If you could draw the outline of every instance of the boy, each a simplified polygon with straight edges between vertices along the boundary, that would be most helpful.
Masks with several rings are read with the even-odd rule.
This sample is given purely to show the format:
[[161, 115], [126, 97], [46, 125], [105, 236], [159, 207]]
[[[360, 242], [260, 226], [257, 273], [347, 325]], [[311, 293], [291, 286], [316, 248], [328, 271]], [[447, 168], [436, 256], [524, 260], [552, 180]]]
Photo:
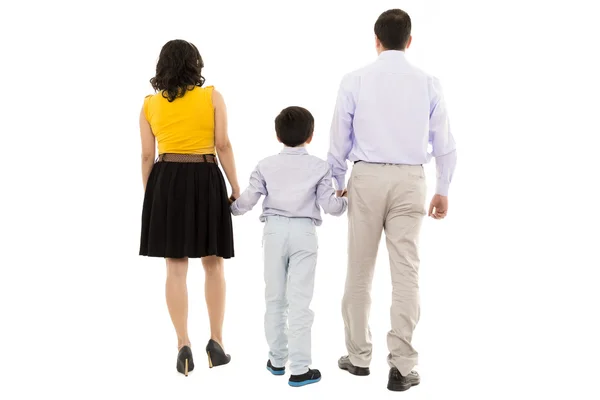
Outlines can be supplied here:
[[[289, 357], [291, 374], [288, 385], [301, 386], [318, 382], [322, 377], [318, 370], [309, 368], [311, 361], [311, 331], [313, 316], [310, 306], [313, 294], [318, 245], [315, 227], [321, 225], [320, 207], [326, 214], [341, 216], [348, 209], [346, 196], [337, 197], [332, 185], [332, 175], [327, 162], [309, 154], [304, 147], [312, 141], [314, 126], [314, 118], [308, 110], [300, 107], [290, 107], [283, 110], [274, 121], [278, 140], [285, 145], [280, 154], [261, 160], [251, 175], [249, 186], [231, 206], [232, 215], [241, 215], [251, 210], [257, 203], [261, 196], [265, 196], [260, 222], [265, 222], [263, 241], [266, 312], [265, 317], [266, 338], [270, 349], [267, 368], [273, 375], [283, 375]], [[288, 347], [288, 318], [289, 322], [289, 352]]]

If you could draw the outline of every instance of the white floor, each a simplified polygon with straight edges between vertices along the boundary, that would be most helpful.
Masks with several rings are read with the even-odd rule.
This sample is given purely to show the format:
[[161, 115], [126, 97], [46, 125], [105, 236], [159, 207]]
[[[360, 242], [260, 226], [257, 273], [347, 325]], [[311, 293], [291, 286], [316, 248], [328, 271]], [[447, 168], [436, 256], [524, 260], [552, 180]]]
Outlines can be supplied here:
[[[260, 225], [250, 218], [236, 224], [239, 258], [227, 263], [228, 299], [224, 342], [233, 362], [210, 370], [203, 350], [209, 335], [203, 296], [203, 272], [198, 262], [191, 265], [189, 279], [190, 304], [190, 330], [197, 369], [186, 378], [175, 371], [176, 348], [175, 339], [163, 298], [164, 268], [161, 261], [128, 256], [122, 263], [90, 259], [78, 265], [58, 263], [55, 269], [36, 264], [37, 279], [3, 302], [2, 382], [0, 390], [12, 394], [5, 399], [27, 399], [52, 394], [65, 399], [123, 399], [206, 398], [257, 395], [269, 397], [307, 398], [386, 398], [399, 395], [387, 391], [386, 336], [388, 325], [390, 290], [385, 248], [381, 252], [374, 283], [372, 318], [374, 357], [370, 377], [355, 377], [337, 368], [337, 359], [344, 353], [343, 330], [340, 307], [344, 277], [343, 235], [346, 219], [326, 219], [328, 234], [321, 235], [321, 258], [313, 307], [316, 317], [313, 333], [313, 367], [321, 369], [322, 382], [301, 388], [288, 387], [286, 377], [274, 377], [265, 370], [266, 350], [262, 327], [263, 299], [262, 270], [260, 260]], [[593, 398], [587, 385], [595, 362], [586, 358], [598, 348], [589, 345], [594, 326], [579, 319], [586, 315], [568, 307], [564, 296], [583, 301], [583, 293], [561, 287], [560, 277], [550, 271], [545, 278], [511, 267], [506, 256], [490, 254], [491, 246], [469, 254], [460, 251], [482, 245], [487, 239], [474, 237], [469, 245], [451, 232], [460, 221], [458, 217], [443, 222], [427, 221], [424, 230], [421, 282], [422, 318], [414, 338], [421, 355], [422, 384], [401, 395], [407, 399], [506, 399], [531, 399], [543, 395], [557, 399], [561, 393], [580, 399]]]

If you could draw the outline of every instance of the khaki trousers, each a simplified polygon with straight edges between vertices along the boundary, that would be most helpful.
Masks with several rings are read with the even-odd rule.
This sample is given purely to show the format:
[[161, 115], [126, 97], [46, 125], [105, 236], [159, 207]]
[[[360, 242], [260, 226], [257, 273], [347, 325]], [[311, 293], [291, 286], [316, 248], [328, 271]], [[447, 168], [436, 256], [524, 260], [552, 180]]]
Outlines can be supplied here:
[[406, 376], [418, 362], [418, 354], [411, 344], [413, 332], [418, 322], [420, 314], [418, 276], [419, 265], [418, 240], [423, 218], [426, 214], [425, 209], [426, 184], [423, 166], [358, 163], [354, 165], [348, 186], [348, 235], [348, 266], [342, 311], [345, 327], [345, 339], [350, 361], [356, 366], [368, 368], [372, 357], [371, 331], [369, 325], [369, 317], [371, 305], [371, 290], [375, 263], [382, 232], [385, 231], [393, 291], [390, 313], [392, 327], [387, 336], [389, 366], [398, 368], [401, 374]]

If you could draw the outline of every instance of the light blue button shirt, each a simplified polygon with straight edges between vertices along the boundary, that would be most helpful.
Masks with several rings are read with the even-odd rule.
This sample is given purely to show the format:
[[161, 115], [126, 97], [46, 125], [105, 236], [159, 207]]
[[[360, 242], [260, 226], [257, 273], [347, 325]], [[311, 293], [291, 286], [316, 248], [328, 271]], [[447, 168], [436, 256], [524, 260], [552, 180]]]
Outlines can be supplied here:
[[285, 147], [280, 153], [260, 161], [251, 175], [249, 186], [231, 206], [232, 215], [241, 215], [251, 210], [258, 202], [261, 196], [265, 196], [263, 203], [263, 212], [259, 218], [263, 223], [268, 216], [282, 216], [292, 218], [311, 218], [316, 226], [320, 226], [322, 222], [320, 207], [327, 214], [338, 216], [342, 215], [347, 209], [347, 197], [336, 197], [332, 184], [332, 173], [327, 162], [309, 154], [304, 147], [293, 148]]
[[346, 75], [340, 85], [331, 128], [330, 147], [328, 161], [332, 169], [334, 181], [338, 189], [344, 189], [347, 170], [347, 161], [362, 161], [374, 163], [382, 163], [420, 165], [428, 163], [432, 156], [436, 158], [437, 183], [436, 194], [447, 195], [456, 164], [456, 146], [451, 131], [441, 86], [438, 80], [413, 66], [408, 62], [403, 51], [383, 51], [375, 62], [363, 68]]

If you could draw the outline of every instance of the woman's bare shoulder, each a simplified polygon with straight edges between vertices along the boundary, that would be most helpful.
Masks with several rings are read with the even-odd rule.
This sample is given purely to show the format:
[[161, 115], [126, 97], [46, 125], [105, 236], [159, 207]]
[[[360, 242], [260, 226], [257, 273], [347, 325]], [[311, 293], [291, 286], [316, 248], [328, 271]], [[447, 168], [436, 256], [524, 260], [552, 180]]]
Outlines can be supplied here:
[[224, 104], [224, 99], [222, 95], [218, 90], [213, 88], [212, 91], [212, 99], [213, 105], [215, 108], [219, 107], [223, 107], [225, 103]]

